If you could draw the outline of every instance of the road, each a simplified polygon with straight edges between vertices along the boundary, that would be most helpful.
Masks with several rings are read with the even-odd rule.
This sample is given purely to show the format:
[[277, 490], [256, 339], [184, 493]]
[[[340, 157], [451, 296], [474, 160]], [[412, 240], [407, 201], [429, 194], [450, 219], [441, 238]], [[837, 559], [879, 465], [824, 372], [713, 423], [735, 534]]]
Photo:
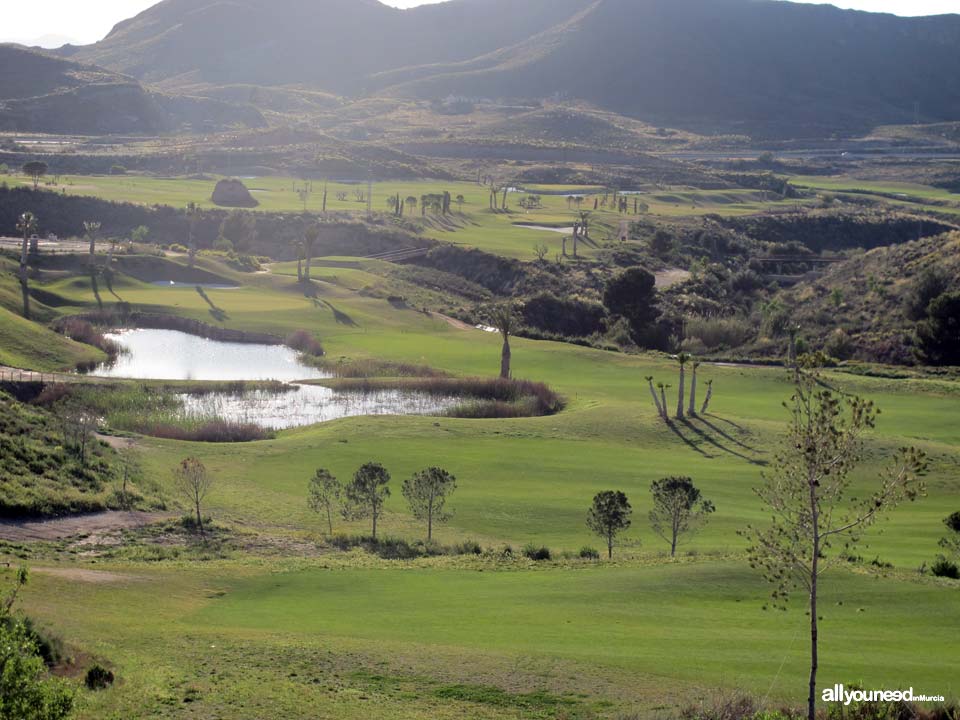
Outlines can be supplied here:
[[[84, 254], [89, 252], [89, 243], [78, 240], [64, 240], [50, 241], [42, 238], [39, 242], [39, 250], [41, 254]], [[4, 237], [0, 236], [0, 249], [12, 250], [19, 253], [22, 248], [22, 238]]]

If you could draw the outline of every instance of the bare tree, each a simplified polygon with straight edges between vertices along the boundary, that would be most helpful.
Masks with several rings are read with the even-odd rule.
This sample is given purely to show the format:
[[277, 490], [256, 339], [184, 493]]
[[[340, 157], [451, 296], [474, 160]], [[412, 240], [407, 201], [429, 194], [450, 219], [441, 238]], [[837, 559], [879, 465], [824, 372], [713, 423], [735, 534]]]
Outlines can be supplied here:
[[173, 472], [174, 485], [178, 492], [186, 498], [194, 509], [197, 525], [201, 535], [205, 538], [205, 530], [202, 517], [202, 504], [214, 484], [214, 478], [207, 470], [202, 462], [198, 459], [190, 457], [182, 460]]
[[325, 514], [328, 522], [328, 534], [333, 535], [333, 527], [332, 520], [333, 516], [338, 510], [341, 502], [343, 491], [341, 484], [329, 470], [321, 468], [316, 470], [315, 474], [310, 480], [308, 492], [308, 505], [310, 509], [319, 514]]
[[669, 477], [652, 482], [651, 489], [653, 500], [653, 508], [649, 514], [652, 530], [671, 545], [671, 557], [675, 556], [680, 537], [697, 531], [706, 521], [709, 515], [716, 510], [711, 501], [704, 499], [690, 477]]
[[452, 517], [451, 513], [445, 511], [445, 503], [448, 498], [456, 489], [456, 478], [446, 470], [438, 467], [432, 467], [416, 473], [404, 482], [402, 492], [408, 503], [415, 518], [427, 521], [427, 540], [432, 541], [432, 529], [435, 522], [445, 522]]
[[500, 378], [507, 379], [511, 378], [511, 366], [512, 354], [509, 340], [517, 325], [517, 321], [513, 305], [508, 302], [494, 307], [491, 313], [491, 320], [493, 327], [501, 334], [503, 341], [501, 356]]
[[847, 497], [850, 486], [849, 474], [864, 459], [863, 434], [874, 427], [877, 411], [872, 402], [856, 396], [842, 397], [821, 385], [815, 372], [797, 371], [794, 392], [787, 405], [791, 417], [783, 445], [757, 494], [772, 513], [771, 525], [763, 530], [749, 527], [742, 533], [751, 539], [748, 555], [751, 566], [762, 571], [765, 578], [775, 586], [771, 598], [776, 606], [785, 607], [791, 590], [799, 588], [807, 593], [810, 628], [810, 663], [808, 705], [808, 720], [815, 720], [819, 630], [818, 588], [821, 575], [840, 559], [840, 553], [830, 551], [836, 546], [847, 548], [857, 543], [867, 528], [905, 499], [913, 500], [925, 491], [920, 479], [929, 466], [923, 452], [913, 447], [898, 451], [890, 467], [876, 478], [873, 493], [867, 498]]

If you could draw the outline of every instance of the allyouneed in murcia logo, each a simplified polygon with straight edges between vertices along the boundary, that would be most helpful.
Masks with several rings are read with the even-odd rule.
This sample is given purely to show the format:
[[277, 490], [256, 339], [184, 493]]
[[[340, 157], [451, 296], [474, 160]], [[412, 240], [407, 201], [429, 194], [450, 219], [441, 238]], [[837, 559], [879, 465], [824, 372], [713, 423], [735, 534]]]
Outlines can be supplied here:
[[822, 690], [822, 698], [823, 702], [850, 704], [854, 702], [896, 702], [900, 701], [913, 702], [944, 702], [944, 696], [928, 695], [915, 695], [913, 688], [897, 690], [888, 690], [882, 689], [866, 690], [857, 688], [848, 690], [841, 684]]

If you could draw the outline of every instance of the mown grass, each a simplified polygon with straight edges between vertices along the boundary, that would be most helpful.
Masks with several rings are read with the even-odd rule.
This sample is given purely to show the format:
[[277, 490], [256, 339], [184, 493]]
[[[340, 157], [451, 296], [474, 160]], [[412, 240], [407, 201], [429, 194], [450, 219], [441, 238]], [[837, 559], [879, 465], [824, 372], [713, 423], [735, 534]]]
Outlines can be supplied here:
[[[123, 683], [93, 698], [81, 717], [177, 717], [185, 706], [198, 717], [328, 716], [350, 718], [533, 717], [559, 708], [506, 707], [468, 697], [437, 697], [439, 687], [492, 687], [510, 695], [581, 693], [586, 710], [614, 718], [620, 710], [651, 716], [709, 688], [734, 686], [795, 701], [802, 696], [804, 614], [762, 611], [768, 588], [745, 565], [738, 528], [767, 519], [753, 492], [788, 420], [781, 404], [791, 390], [783, 369], [700, 366], [700, 381], [715, 381], [711, 414], [669, 427], [658, 421], [643, 376], [675, 384], [677, 365], [667, 357], [618, 354], [563, 344], [518, 339], [514, 344], [514, 373], [546, 383], [568, 401], [564, 411], [548, 417], [481, 420], [452, 418], [356, 418], [280, 433], [272, 440], [230, 447], [151, 439], [139, 440], [145, 471], [169, 490], [170, 469], [186, 455], [198, 455], [217, 479], [206, 508], [217, 522], [251, 528], [291, 547], [294, 560], [266, 560], [254, 550], [198, 568], [184, 561], [137, 562], [113, 568], [133, 578], [104, 586], [39, 574], [27, 603], [73, 642], [93, 648], [116, 664]], [[876, 378], [830, 372], [824, 378], [840, 390], [869, 395], [883, 410], [863, 467], [855, 473], [855, 492], [863, 494], [895, 447], [916, 443], [932, 455], [928, 497], [898, 510], [856, 551], [865, 561], [835, 570], [825, 579], [823, 676], [826, 682], [905, 683], [950, 695], [957, 692], [951, 642], [956, 632], [956, 586], [916, 574], [937, 554], [942, 518], [960, 499], [960, 384], [952, 381]], [[240, 290], [207, 292], [227, 314], [224, 327], [284, 335], [304, 328], [322, 342], [330, 362], [434, 368], [454, 377], [493, 376], [499, 368], [500, 341], [486, 332], [463, 329], [352, 286], [361, 277], [316, 282], [319, 302], [304, 297], [293, 277], [272, 274], [248, 279]], [[322, 553], [323, 522], [306, 505], [307, 480], [322, 466], [344, 480], [370, 459], [384, 463], [394, 476], [380, 532], [410, 542], [423, 538], [426, 529], [411, 517], [400, 492], [401, 481], [422, 468], [440, 464], [458, 477], [451, 521], [435, 530], [442, 545], [473, 539], [485, 547], [543, 545], [556, 557], [595, 541], [583, 521], [591, 499], [600, 490], [623, 489], [634, 505], [634, 524], [613, 562], [500, 562], [459, 558], [387, 562], [358, 553], [300, 560], [310, 547]], [[666, 545], [646, 526], [651, 481], [676, 474], [690, 475], [718, 509], [704, 530], [683, 545], [679, 563], [665, 561]], [[122, 277], [114, 286], [119, 297], [140, 309], [205, 319], [209, 306], [191, 289], [157, 288]], [[96, 301], [85, 278], [60, 278], [43, 287], [63, 298], [62, 314], [92, 308]], [[337, 522], [336, 533], [367, 533], [367, 521]], [[868, 564], [874, 559], [894, 565], [885, 575]]]

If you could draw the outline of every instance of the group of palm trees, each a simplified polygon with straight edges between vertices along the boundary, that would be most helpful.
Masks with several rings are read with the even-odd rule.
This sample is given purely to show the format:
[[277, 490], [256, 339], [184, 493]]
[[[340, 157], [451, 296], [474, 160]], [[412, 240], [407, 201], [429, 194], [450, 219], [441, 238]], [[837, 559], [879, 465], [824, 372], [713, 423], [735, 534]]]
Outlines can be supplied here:
[[[707, 392], [703, 403], [698, 413], [696, 404], [697, 396], [697, 372], [701, 363], [693, 358], [689, 353], [682, 352], [675, 356], [679, 366], [679, 384], [677, 408], [675, 418], [679, 420], [706, 414], [713, 394], [713, 380], [707, 381]], [[672, 422], [669, 414], [666, 391], [672, 387], [661, 382], [654, 386], [654, 376], [646, 376], [648, 386], [659, 416], [666, 423]], [[690, 363], [692, 367], [689, 400], [685, 407], [686, 367]]]

